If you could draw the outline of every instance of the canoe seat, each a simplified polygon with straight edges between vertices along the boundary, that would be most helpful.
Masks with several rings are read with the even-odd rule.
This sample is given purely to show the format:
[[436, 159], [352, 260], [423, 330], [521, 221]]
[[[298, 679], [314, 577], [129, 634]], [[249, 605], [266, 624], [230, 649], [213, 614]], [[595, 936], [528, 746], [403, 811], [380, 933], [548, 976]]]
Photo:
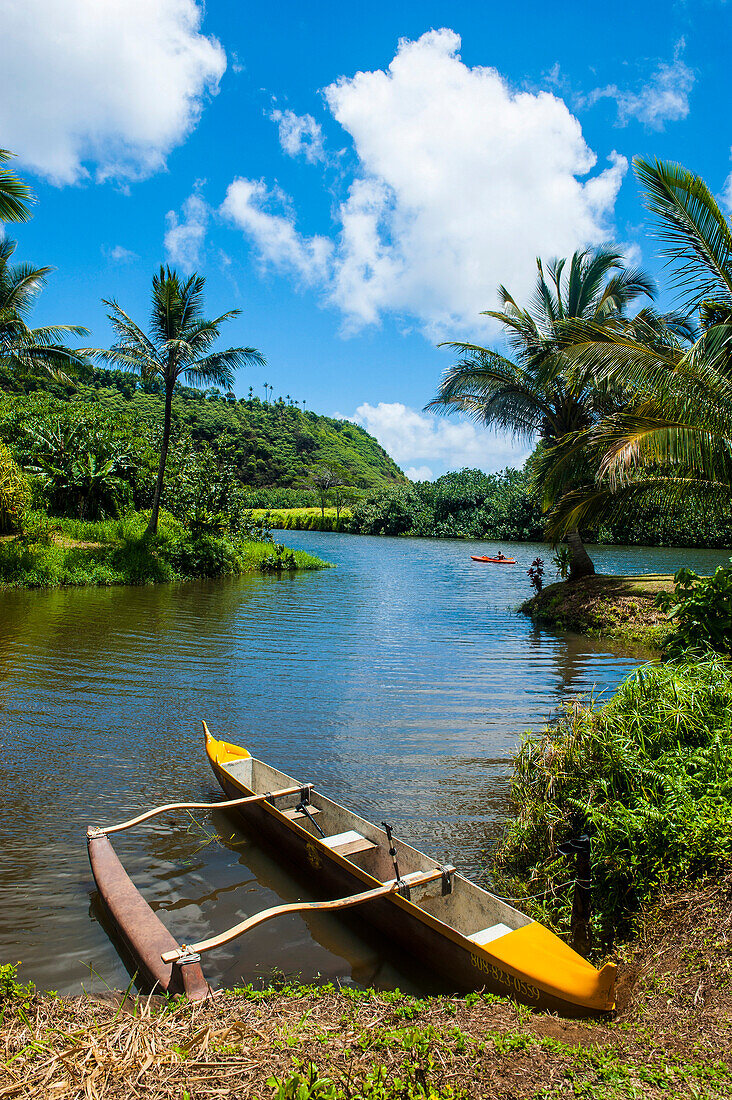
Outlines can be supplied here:
[[[297, 810], [297, 808], [293, 808], [282, 811], [282, 815], [290, 820], [298, 820], [307, 817], [303, 812]], [[308, 804], [308, 811], [311, 816], [319, 814], [321, 810], [314, 806]]]
[[493, 941], [513, 931], [514, 930], [502, 923], [497, 924], [474, 933], [466, 938], [480, 946], [484, 946]]
[[346, 856], [373, 849], [379, 847], [354, 830], [350, 830], [328, 837], [322, 838], [322, 843], [332, 850], [342, 856]]

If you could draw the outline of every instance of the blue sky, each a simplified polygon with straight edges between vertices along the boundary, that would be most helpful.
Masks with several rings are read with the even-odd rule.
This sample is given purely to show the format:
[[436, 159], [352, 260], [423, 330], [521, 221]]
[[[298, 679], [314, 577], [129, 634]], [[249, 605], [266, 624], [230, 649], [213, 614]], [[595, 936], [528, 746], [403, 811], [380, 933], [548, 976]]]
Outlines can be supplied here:
[[262, 394], [264, 380], [319, 412], [355, 417], [377, 436], [403, 468], [428, 477], [469, 463], [490, 470], [520, 460], [525, 448], [466, 423], [422, 414], [450, 358], [436, 343], [450, 337], [498, 341], [478, 313], [493, 306], [498, 282], [525, 298], [533, 281], [533, 257], [570, 253], [575, 247], [613, 240], [663, 279], [629, 162], [635, 154], [677, 160], [704, 176], [721, 199], [731, 194], [728, 62], [732, 40], [731, 6], [719, 0], [613, 5], [506, 3], [247, 4], [210, 0], [204, 8], [189, 0], [5, 0], [5, 61], [0, 76], [0, 145], [18, 153], [18, 168], [38, 193], [34, 221], [12, 230], [20, 242], [18, 257], [58, 268], [37, 307], [36, 320], [85, 323], [99, 345], [110, 340], [101, 297], [115, 297], [136, 319], [146, 320], [149, 278], [161, 260], [206, 274], [208, 313], [239, 307], [243, 315], [227, 327], [226, 343], [255, 345], [268, 357], [267, 368], [240, 372], [236, 392]]

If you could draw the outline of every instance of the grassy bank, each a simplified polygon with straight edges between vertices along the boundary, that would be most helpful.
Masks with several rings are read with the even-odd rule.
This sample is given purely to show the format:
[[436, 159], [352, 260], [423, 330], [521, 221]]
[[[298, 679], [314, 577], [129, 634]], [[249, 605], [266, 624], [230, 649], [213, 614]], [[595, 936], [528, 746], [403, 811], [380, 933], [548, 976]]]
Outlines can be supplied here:
[[352, 512], [346, 508], [341, 508], [339, 517], [335, 508], [326, 507], [323, 513], [319, 507], [294, 507], [278, 509], [253, 509], [252, 514], [253, 522], [261, 522], [266, 519], [270, 527], [279, 529], [329, 531], [344, 531], [349, 529]]
[[729, 925], [720, 928], [719, 912], [730, 912], [732, 884], [726, 880], [667, 897], [654, 911], [620, 967], [622, 998], [615, 1021], [570, 1021], [536, 1013], [490, 994], [418, 999], [400, 994], [295, 985], [233, 991], [203, 1005], [119, 996], [64, 998], [38, 997], [7, 982], [0, 1042], [0, 1096], [9, 1100], [29, 1096], [87, 1099], [202, 1100], [222, 1096], [302, 1100], [545, 1100], [582, 1097], [586, 1100], [631, 1100], [684, 1097], [720, 1100], [732, 1091], [730, 960], [732, 951]]
[[43, 587], [89, 585], [143, 584], [256, 572], [276, 572], [325, 568], [328, 564], [302, 551], [292, 551], [277, 543], [245, 540], [230, 534], [206, 532], [193, 533], [168, 514], [162, 517], [158, 534], [152, 538], [145, 538], [146, 514], [137, 513], [120, 520], [86, 522], [34, 513], [26, 522], [23, 534], [0, 539], [0, 585], [7, 587]]
[[651, 649], [661, 649], [671, 629], [666, 614], [657, 607], [655, 601], [659, 593], [673, 591], [673, 579], [671, 575], [648, 574], [636, 576], [623, 576], [597, 575], [570, 583], [565, 581], [546, 586], [540, 593], [524, 603], [520, 609], [538, 623], [595, 637], [603, 637], [642, 645]]

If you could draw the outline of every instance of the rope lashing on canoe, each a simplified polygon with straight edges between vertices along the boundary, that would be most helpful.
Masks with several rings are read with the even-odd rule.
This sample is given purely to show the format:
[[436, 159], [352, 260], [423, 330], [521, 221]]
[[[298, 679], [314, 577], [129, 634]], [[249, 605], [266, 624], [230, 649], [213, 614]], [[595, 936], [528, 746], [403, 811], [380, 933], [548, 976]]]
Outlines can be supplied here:
[[[166, 963], [185, 963], [190, 957], [223, 946], [270, 919], [283, 915], [299, 912], [316, 911], [333, 911], [357, 906], [377, 898], [391, 894], [400, 893], [399, 882], [393, 881], [370, 890], [334, 900], [318, 902], [297, 902], [272, 907], [250, 917], [217, 936], [189, 945], [184, 945], [179, 949], [163, 953], [160, 958]], [[451, 876], [455, 869], [450, 866], [436, 868], [427, 872], [414, 872], [401, 882], [412, 888]]]
[[299, 785], [259, 795], [254, 795], [226, 801], [210, 802], [188, 802], [168, 804], [155, 808], [122, 823], [105, 827], [90, 827], [87, 834], [90, 839], [99, 836], [108, 835], [131, 828], [161, 814], [178, 810], [207, 809], [225, 809], [253, 803], [272, 800], [296, 794], [303, 798], [305, 790], [309, 793], [313, 788], [313, 784]]

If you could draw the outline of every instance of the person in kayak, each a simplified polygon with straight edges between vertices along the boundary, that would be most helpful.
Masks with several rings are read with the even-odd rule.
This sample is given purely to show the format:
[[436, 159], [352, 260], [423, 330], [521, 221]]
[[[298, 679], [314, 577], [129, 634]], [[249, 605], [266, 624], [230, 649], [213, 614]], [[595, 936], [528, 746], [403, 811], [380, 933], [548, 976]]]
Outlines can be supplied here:
[[496, 560], [506, 560], [504, 554], [500, 551], [499, 551], [496, 556]]

